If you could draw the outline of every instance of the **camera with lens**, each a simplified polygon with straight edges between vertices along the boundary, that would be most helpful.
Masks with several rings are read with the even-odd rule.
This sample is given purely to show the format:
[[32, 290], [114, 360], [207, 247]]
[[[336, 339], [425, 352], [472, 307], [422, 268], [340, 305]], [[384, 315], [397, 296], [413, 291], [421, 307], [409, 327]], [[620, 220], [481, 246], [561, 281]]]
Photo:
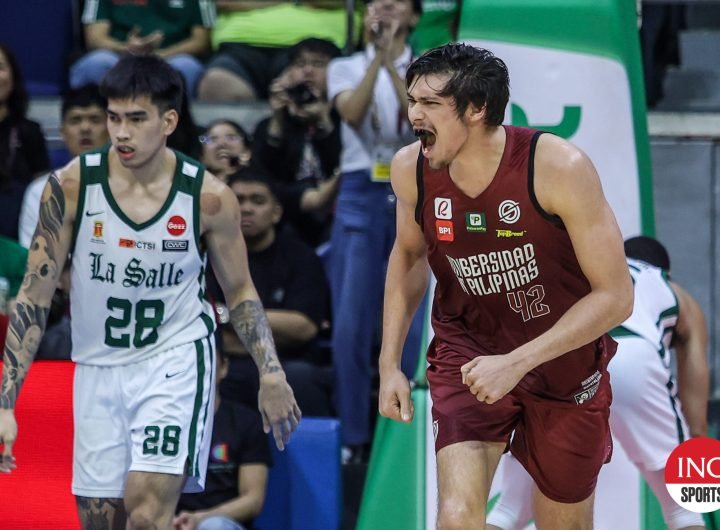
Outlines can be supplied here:
[[290, 99], [295, 103], [300, 106], [314, 102], [318, 99], [307, 83], [299, 83], [287, 89], [286, 92]]

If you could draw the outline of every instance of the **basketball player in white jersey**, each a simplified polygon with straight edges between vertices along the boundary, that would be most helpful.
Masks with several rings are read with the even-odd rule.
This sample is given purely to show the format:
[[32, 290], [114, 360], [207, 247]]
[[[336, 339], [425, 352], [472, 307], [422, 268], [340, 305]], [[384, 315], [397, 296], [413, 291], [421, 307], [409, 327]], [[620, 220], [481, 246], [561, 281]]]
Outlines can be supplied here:
[[240, 227], [240, 209], [233, 192], [195, 161], [166, 147], [166, 140], [177, 125], [182, 92], [180, 76], [160, 58], [127, 56], [102, 80], [101, 91], [108, 100], [107, 116], [111, 145], [80, 156], [50, 178], [43, 192], [37, 229], [30, 248], [27, 271], [10, 324], [5, 348], [0, 405], [0, 443], [4, 443], [0, 473], [16, 469], [11, 447], [16, 437], [15, 402], [42, 335], [52, 294], [68, 254], [72, 253], [71, 293], [73, 358], [75, 362], [74, 411], [75, 434], [73, 487], [83, 528], [169, 529], [180, 492], [202, 490], [212, 429], [214, 374], [214, 317], [205, 297], [205, 257], [208, 253], [230, 309], [230, 318], [242, 342], [252, 355], [260, 372], [259, 406], [267, 433], [271, 431], [281, 450], [300, 420], [300, 411], [278, 360], [269, 326], [248, 271], [246, 250]]
[[[707, 328], [702, 310], [692, 296], [676, 283], [669, 280], [670, 261], [667, 251], [657, 240], [644, 236], [627, 239], [625, 244], [628, 266], [633, 280], [635, 296], [633, 314], [621, 325], [610, 332], [619, 345], [616, 354], [609, 365], [613, 395], [610, 422], [613, 439], [620, 443], [630, 459], [637, 467], [659, 501], [668, 530], [695, 530], [705, 528], [701, 515], [684, 509], [674, 502], [665, 487], [664, 472], [667, 458], [675, 447], [690, 437], [707, 436], [707, 404], [709, 396], [709, 369], [707, 361]], [[499, 500], [487, 518], [487, 530], [518, 530], [526, 527], [529, 520], [533, 481], [516, 459], [505, 456], [501, 480], [504, 487]], [[678, 383], [677, 388], [670, 367], [670, 348], [676, 351]]]

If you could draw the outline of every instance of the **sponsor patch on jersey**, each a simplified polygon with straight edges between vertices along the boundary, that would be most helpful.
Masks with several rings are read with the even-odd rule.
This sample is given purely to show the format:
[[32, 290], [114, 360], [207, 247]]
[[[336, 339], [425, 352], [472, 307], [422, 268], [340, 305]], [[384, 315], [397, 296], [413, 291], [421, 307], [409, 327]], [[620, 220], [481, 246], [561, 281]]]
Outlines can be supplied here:
[[168, 252], [188, 252], [189, 244], [188, 240], [163, 240], [163, 245], [162, 250]]
[[497, 229], [496, 234], [498, 238], [505, 238], [522, 237], [526, 234], [526, 230], [520, 231], [515, 231], [504, 229]]
[[435, 215], [436, 219], [441, 219], [448, 220], [452, 219], [452, 203], [450, 198], [446, 198], [436, 197], [434, 200], [434, 207]]
[[93, 223], [93, 234], [92, 241], [104, 243], [103, 238], [104, 226], [102, 221], [97, 221]]
[[120, 248], [135, 248], [143, 250], [155, 250], [155, 242], [137, 241], [132, 239], [124, 238], [120, 238], [118, 243]]
[[597, 369], [593, 374], [581, 383], [582, 390], [573, 396], [577, 405], [580, 405], [594, 397], [599, 387], [602, 375]]
[[169, 220], [167, 224], [167, 230], [170, 235], [175, 236], [179, 236], [183, 234], [187, 229], [187, 223], [183, 217], [178, 215], [173, 215]]
[[442, 220], [436, 220], [436, 228], [437, 236], [438, 240], [451, 242], [454, 241], [454, 232], [453, 225], [452, 221]]
[[498, 208], [499, 221], [509, 224], [512, 224], [516, 222], [520, 219], [521, 212], [519, 203], [513, 200], [508, 199], [501, 202]]
[[485, 233], [487, 230], [486, 220], [485, 217], [485, 213], [481, 212], [466, 212], [465, 216], [466, 222], [466, 229], [468, 232]]

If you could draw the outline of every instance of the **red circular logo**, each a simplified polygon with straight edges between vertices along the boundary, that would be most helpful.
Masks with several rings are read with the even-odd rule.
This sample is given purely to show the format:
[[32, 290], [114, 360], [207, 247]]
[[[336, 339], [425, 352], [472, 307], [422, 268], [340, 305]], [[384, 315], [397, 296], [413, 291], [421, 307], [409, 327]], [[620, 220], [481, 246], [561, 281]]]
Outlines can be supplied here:
[[167, 229], [170, 234], [174, 236], [180, 236], [185, 232], [187, 228], [187, 224], [184, 218], [176, 215], [170, 218], [167, 224]]
[[665, 471], [665, 480], [668, 491], [677, 504], [686, 509], [698, 513], [706, 513], [720, 509], [720, 441], [704, 437], [697, 437], [684, 442], [674, 449], [667, 461]]

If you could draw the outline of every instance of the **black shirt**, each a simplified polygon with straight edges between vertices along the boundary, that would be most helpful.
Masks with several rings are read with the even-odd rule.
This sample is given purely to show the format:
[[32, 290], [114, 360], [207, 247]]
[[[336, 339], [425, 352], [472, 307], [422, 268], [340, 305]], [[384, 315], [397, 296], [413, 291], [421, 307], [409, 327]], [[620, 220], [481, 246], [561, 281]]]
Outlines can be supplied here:
[[[277, 234], [274, 242], [267, 248], [259, 252], [248, 253], [250, 275], [265, 309], [276, 309], [295, 310], [305, 315], [320, 328], [324, 321], [329, 318], [329, 291], [323, 265], [313, 249], [291, 233], [281, 230]], [[314, 347], [314, 341], [292, 348], [287, 347], [277, 349], [280, 359], [304, 358], [309, 361], [308, 356]]]
[[277, 192], [284, 209], [284, 221], [293, 227], [298, 236], [311, 246], [316, 246], [328, 239], [330, 226], [332, 221], [331, 208], [313, 212], [303, 212], [300, 208], [300, 201], [305, 190], [316, 187], [319, 183], [331, 177], [339, 165], [341, 151], [340, 118], [335, 110], [331, 115], [334, 127], [329, 134], [315, 130], [311, 127], [287, 116], [284, 121], [284, 136], [280, 139], [271, 138], [268, 133], [270, 118], [261, 121], [256, 128], [254, 135], [253, 150], [256, 161], [270, 172], [275, 182]]
[[21, 204], [26, 186], [36, 175], [49, 171], [49, 159], [44, 137], [41, 128], [36, 122], [25, 119], [14, 121], [6, 119], [0, 122], [0, 234], [14, 240], [18, 240], [18, 224]]
[[[263, 431], [261, 418], [259, 412], [241, 404], [226, 399], [221, 401], [214, 418], [214, 422], [205, 489], [202, 493], [183, 494], [180, 498], [177, 511], [196, 511], [210, 508], [226, 502], [238, 496], [238, 470], [241, 465], [250, 464], [264, 464], [269, 467], [272, 463], [268, 437]], [[249, 521], [240, 521], [245, 524]]]

